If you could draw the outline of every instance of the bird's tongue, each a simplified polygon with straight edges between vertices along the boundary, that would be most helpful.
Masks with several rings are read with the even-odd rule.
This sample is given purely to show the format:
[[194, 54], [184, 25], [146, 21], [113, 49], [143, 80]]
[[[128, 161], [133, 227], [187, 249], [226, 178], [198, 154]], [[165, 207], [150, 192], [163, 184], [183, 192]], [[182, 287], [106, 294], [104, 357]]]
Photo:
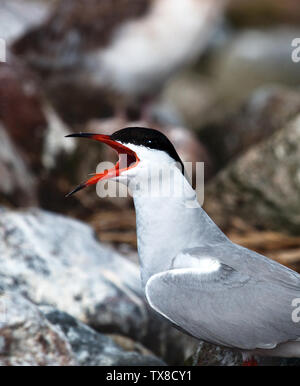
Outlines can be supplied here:
[[114, 177], [119, 176], [122, 171], [126, 171], [131, 167], [133, 162], [135, 166], [139, 161], [139, 160], [135, 152], [132, 151], [132, 150], [116, 141], [112, 140], [109, 135], [104, 135], [88, 133], [69, 134], [67, 137], [72, 137], [87, 138], [95, 140], [104, 143], [108, 145], [115, 150], [116, 150], [119, 155], [119, 160], [115, 166], [111, 169], [107, 169], [103, 172], [95, 175], [83, 183], [78, 186], [72, 191], [65, 196], [68, 197], [88, 186], [93, 185], [97, 183], [102, 180], [106, 180]]

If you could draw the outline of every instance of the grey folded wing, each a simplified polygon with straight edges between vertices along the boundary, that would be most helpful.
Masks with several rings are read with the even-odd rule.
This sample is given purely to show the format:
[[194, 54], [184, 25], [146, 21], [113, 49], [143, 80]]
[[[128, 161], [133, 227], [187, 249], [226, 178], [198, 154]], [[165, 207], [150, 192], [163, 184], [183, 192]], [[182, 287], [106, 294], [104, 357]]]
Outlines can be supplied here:
[[290, 286], [284, 286], [279, 282], [259, 279], [241, 272], [213, 258], [205, 257], [205, 265], [202, 258], [192, 260], [189, 268], [176, 268], [153, 275], [148, 281], [145, 289], [148, 302], [156, 311], [187, 332], [197, 338], [216, 344], [243, 349], [272, 348], [282, 342], [298, 340], [300, 336], [300, 323], [295, 323], [292, 319], [292, 313], [294, 309], [292, 302], [296, 297], [300, 298], [300, 287]]

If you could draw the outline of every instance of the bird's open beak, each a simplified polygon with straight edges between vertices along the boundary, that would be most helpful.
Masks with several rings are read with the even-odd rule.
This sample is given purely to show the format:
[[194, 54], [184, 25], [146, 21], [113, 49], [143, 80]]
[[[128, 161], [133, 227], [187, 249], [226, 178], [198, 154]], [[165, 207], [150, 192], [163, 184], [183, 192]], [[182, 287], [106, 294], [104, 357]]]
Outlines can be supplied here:
[[[97, 174], [85, 182], [79, 185], [72, 191], [65, 196], [68, 197], [88, 186], [96, 184], [99, 180], [106, 180], [113, 177], [119, 176], [121, 173], [134, 167], [139, 163], [139, 159], [135, 152], [123, 145], [116, 141], [112, 140], [110, 136], [106, 135], [87, 133], [68, 134], [66, 137], [72, 137], [87, 138], [95, 140], [104, 143], [108, 145], [115, 150], [116, 150], [119, 156], [119, 160], [113, 168], [105, 170], [103, 173]], [[120, 165], [120, 155], [125, 155], [124, 160], [125, 160], [124, 165]]]

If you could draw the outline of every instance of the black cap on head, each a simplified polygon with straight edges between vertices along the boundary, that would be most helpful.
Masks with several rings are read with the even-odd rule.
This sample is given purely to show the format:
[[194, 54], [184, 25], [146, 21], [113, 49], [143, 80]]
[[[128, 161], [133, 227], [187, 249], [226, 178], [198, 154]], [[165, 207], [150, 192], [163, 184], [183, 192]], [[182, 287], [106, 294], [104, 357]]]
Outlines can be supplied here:
[[182, 169], [182, 172], [184, 172], [184, 167], [182, 162], [178, 154], [173, 145], [170, 141], [164, 134], [157, 130], [148, 128], [140, 127], [128, 127], [120, 130], [114, 133], [110, 136], [113, 140], [121, 142], [124, 144], [132, 144], [140, 146], [144, 146], [151, 149], [154, 149], [166, 152], [168, 155], [181, 165]]

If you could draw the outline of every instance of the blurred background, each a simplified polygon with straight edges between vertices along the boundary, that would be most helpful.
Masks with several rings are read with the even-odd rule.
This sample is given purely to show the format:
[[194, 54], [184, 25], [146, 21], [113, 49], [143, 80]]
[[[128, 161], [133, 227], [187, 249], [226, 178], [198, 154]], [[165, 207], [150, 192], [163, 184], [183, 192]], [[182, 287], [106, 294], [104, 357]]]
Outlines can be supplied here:
[[82, 131], [109, 133], [130, 125], [152, 127], [163, 131], [174, 144], [183, 161], [205, 161], [205, 210], [233, 241], [264, 254], [300, 272], [300, 64], [292, 60], [293, 40], [300, 37], [300, 3], [296, 0], [114, 0], [0, 0], [0, 37], [6, 41], [6, 63], [0, 63], [0, 204], [5, 213], [34, 207], [80, 220], [92, 226], [102, 245], [107, 245], [133, 262], [137, 263], [135, 217], [131, 198], [99, 199], [93, 189], [87, 189], [68, 199], [64, 195], [94, 171], [100, 161], [114, 160], [114, 154], [100, 144], [64, 138], [66, 134]]

